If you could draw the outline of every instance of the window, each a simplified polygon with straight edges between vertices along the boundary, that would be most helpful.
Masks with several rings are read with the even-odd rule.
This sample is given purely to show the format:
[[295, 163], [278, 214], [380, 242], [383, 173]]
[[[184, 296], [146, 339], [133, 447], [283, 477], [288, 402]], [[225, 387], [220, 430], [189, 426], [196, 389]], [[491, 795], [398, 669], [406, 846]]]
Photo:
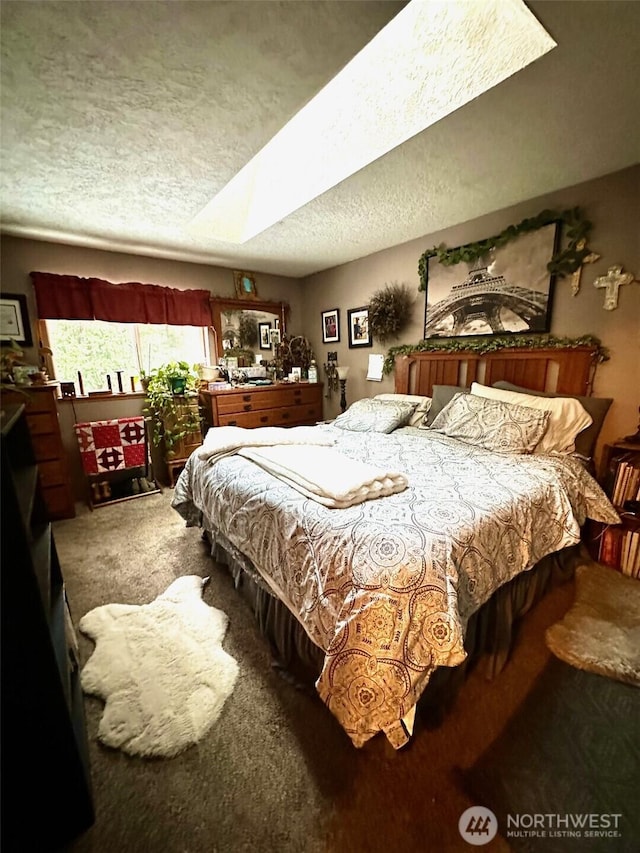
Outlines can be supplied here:
[[131, 377], [139, 377], [142, 370], [146, 372], [171, 360], [183, 360], [192, 364], [209, 363], [209, 350], [208, 329], [204, 327], [105, 322], [97, 320], [46, 320], [45, 325], [56, 380], [77, 382], [77, 374], [81, 373], [85, 393], [92, 390], [106, 390], [108, 386], [107, 376], [111, 377], [113, 390], [117, 390], [116, 371], [122, 371], [123, 390], [131, 391]]

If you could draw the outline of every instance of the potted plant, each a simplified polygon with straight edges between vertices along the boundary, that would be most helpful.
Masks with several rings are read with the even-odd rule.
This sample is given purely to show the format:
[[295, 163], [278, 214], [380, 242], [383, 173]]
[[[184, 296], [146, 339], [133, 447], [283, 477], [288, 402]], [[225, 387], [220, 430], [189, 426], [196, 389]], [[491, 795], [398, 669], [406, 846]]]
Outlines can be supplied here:
[[164, 445], [167, 459], [174, 458], [190, 444], [199, 444], [201, 440], [200, 425], [201, 419], [198, 401], [199, 376], [196, 365], [191, 366], [186, 361], [172, 361], [150, 371], [148, 375], [144, 413], [152, 418], [152, 439], [154, 446]]

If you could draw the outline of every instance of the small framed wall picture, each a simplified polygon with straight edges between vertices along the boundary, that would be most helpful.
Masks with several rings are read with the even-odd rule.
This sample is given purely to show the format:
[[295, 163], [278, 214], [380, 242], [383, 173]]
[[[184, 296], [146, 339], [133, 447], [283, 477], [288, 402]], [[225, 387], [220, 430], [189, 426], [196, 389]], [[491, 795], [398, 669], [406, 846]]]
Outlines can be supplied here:
[[32, 346], [32, 336], [27, 307], [27, 297], [23, 294], [1, 293], [0, 298], [0, 341], [7, 341], [14, 340], [17, 345]]
[[322, 323], [322, 327], [323, 343], [332, 343], [340, 341], [339, 316], [339, 309], [336, 308], [325, 311], [321, 313]]
[[348, 310], [348, 332], [349, 348], [366, 347], [372, 347], [373, 342], [369, 326], [368, 307], [359, 308]]
[[257, 299], [258, 296], [254, 274], [243, 271], [235, 270], [233, 271], [236, 294], [239, 299]]
[[259, 348], [262, 350], [267, 350], [271, 349], [271, 339], [270, 334], [272, 326], [270, 322], [258, 322], [259, 336]]
[[281, 342], [281, 333], [279, 328], [274, 328], [269, 330], [270, 341], [271, 345], [276, 346], [280, 346]]

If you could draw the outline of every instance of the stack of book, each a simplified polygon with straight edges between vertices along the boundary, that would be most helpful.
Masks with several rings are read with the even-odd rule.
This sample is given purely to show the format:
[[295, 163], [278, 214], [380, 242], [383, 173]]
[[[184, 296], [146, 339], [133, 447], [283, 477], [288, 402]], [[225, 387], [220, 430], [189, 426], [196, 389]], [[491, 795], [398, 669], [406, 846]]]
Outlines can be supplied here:
[[637, 528], [618, 526], [608, 526], [604, 528], [600, 537], [598, 553], [598, 562], [616, 569], [631, 577], [640, 578], [640, 524]]
[[618, 457], [615, 461], [616, 462], [614, 475], [610, 493], [611, 495], [611, 501], [615, 507], [623, 507], [626, 501], [636, 501], [640, 500], [640, 461], [637, 454], [630, 454]]

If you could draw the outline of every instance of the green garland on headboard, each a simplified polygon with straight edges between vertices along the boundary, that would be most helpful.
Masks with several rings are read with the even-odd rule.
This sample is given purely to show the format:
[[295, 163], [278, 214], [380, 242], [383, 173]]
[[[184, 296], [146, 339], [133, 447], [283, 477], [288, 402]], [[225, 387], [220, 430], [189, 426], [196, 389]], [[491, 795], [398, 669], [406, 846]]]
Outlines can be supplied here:
[[423, 340], [416, 344], [397, 345], [388, 350], [383, 367], [383, 374], [388, 375], [393, 372], [396, 355], [409, 355], [416, 352], [471, 352], [480, 354], [492, 352], [506, 348], [575, 348], [585, 346], [596, 346], [595, 358], [598, 363], [606, 361], [610, 358], [608, 351], [596, 336], [586, 335], [577, 338], [559, 337], [548, 335], [524, 336], [519, 334], [515, 336], [499, 336], [467, 337], [451, 339]]
[[442, 265], [449, 266], [462, 262], [473, 263], [482, 258], [492, 249], [502, 246], [523, 234], [539, 229], [555, 222], [562, 222], [566, 227], [567, 246], [554, 254], [547, 266], [550, 273], [560, 276], [571, 274], [581, 266], [585, 258], [590, 252], [587, 243], [592, 224], [589, 220], [585, 219], [579, 207], [560, 211], [544, 210], [535, 217], [523, 219], [518, 225], [511, 225], [495, 236], [454, 248], [448, 249], [442, 244], [426, 251], [419, 259], [418, 268], [420, 284], [419, 291], [426, 291], [428, 263], [430, 257], [436, 257]]

